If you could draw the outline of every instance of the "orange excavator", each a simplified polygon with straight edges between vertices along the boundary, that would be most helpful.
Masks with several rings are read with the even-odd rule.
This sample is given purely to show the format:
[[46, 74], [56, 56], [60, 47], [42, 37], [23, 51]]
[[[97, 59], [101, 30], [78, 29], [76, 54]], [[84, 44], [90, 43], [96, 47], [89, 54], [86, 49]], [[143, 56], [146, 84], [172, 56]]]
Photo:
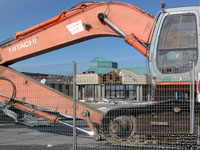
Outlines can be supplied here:
[[[132, 46], [148, 59], [149, 64], [149, 68], [153, 78], [158, 85], [175, 85], [186, 84], [189, 82], [187, 77], [190, 75], [190, 67], [189, 60], [193, 60], [197, 73], [200, 69], [200, 45], [200, 6], [183, 7], [173, 8], [164, 8], [159, 12], [158, 16], [154, 17], [133, 5], [119, 2], [85, 2], [63, 11], [58, 16], [32, 27], [24, 31], [18, 32], [10, 39], [0, 43], [0, 103], [5, 113], [13, 118], [17, 121], [17, 117], [10, 108], [14, 108], [48, 120], [54, 123], [59, 123], [62, 113], [73, 117], [73, 102], [72, 98], [52, 89], [9, 67], [8, 66], [14, 63], [64, 47], [94, 38], [109, 36], [124, 38], [125, 42]], [[86, 120], [93, 134], [96, 139], [105, 139], [113, 143], [133, 145], [144, 145], [148, 144], [155, 145], [162, 145], [177, 144], [178, 141], [170, 139], [173, 137], [172, 133], [178, 134], [185, 133], [189, 133], [189, 118], [185, 118], [189, 115], [190, 104], [186, 101], [180, 101], [167, 100], [135, 105], [125, 105], [111, 109], [105, 112], [96, 109], [84, 103], [77, 101], [77, 118]], [[195, 135], [197, 135], [198, 145], [200, 142], [200, 120], [199, 122], [200, 105], [196, 101], [195, 106]], [[42, 108], [56, 113], [50, 113], [37, 108]]]

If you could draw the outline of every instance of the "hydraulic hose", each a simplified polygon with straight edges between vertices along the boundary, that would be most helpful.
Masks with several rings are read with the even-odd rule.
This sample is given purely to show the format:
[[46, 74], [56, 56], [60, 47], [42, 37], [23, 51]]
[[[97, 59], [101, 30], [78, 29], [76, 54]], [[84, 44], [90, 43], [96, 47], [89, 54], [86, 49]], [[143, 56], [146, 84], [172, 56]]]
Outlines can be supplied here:
[[16, 94], [16, 87], [13, 82], [9, 79], [5, 77], [0, 76], [0, 80], [4, 80], [10, 83], [13, 89], [12, 95], [10, 97], [8, 101], [8, 103], [12, 101], [14, 98]]

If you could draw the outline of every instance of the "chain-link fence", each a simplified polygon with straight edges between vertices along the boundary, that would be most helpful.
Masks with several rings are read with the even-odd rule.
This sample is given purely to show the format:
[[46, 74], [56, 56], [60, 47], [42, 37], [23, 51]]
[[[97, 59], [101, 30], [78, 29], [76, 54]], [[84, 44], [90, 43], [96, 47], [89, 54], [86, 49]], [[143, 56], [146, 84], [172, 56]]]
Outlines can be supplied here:
[[[198, 83], [195, 77], [197, 74], [192, 67], [191, 62], [190, 76], [183, 78], [187, 81], [177, 82], [156, 82], [150, 74], [148, 69], [144, 63], [118, 63], [99, 58], [95, 58], [89, 63], [73, 63], [69, 64], [20, 66], [14, 67], [15, 70], [1, 67], [0, 82], [0, 100], [1, 104], [0, 119], [0, 149], [36, 149], [40, 150], [47, 149], [100, 149], [118, 149], [122, 150], [127, 149], [191, 149], [195, 149], [200, 142], [199, 138], [200, 134], [200, 106], [197, 101], [198, 97]], [[76, 117], [74, 112], [76, 107]]]

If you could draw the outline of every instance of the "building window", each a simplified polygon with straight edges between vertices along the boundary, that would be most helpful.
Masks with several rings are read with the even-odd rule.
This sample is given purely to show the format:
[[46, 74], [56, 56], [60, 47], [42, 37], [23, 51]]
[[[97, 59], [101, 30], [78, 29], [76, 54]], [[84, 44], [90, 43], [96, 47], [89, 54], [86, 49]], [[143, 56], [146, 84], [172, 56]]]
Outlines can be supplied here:
[[128, 88], [128, 95], [127, 95], [129, 99], [131, 99], [136, 100], [137, 98], [136, 85], [129, 85]]
[[86, 89], [85, 92], [85, 97], [90, 98], [94, 98], [94, 85], [86, 85], [85, 88]]
[[120, 85], [120, 90], [124, 90], [124, 85]]
[[65, 86], [66, 94], [69, 95], [69, 84], [66, 84]]
[[120, 77], [118, 76], [116, 76], [115, 79], [116, 82], [119, 82], [120, 81]]
[[110, 82], [112, 82], [112, 78], [113, 79], [111, 74], [109, 80], [110, 78]]
[[55, 84], [51, 84], [51, 88], [54, 88], [55, 90]]
[[106, 75], [104, 73], [103, 78], [103, 82], [106, 82]]
[[111, 86], [110, 85], [106, 85], [106, 90], [110, 90], [111, 88], [110, 89]]
[[119, 85], [106, 85], [105, 90], [106, 95], [105, 93], [107, 99], [108, 98], [113, 98], [111, 99], [120, 98], [125, 98], [125, 92], [124, 88], [125, 90], [125, 85], [121, 85], [117, 84]]
[[59, 91], [62, 92], [62, 84], [59, 84]]

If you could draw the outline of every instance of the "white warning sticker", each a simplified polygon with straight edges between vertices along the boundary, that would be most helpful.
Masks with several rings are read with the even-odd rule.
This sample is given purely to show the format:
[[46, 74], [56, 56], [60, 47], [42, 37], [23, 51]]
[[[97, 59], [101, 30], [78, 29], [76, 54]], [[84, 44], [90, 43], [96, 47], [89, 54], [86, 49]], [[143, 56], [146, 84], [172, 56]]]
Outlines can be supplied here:
[[66, 27], [70, 32], [72, 35], [79, 33], [83, 31], [84, 31], [83, 24], [82, 26], [82, 22], [80, 19], [79, 21], [72, 23], [68, 25], [66, 25]]

